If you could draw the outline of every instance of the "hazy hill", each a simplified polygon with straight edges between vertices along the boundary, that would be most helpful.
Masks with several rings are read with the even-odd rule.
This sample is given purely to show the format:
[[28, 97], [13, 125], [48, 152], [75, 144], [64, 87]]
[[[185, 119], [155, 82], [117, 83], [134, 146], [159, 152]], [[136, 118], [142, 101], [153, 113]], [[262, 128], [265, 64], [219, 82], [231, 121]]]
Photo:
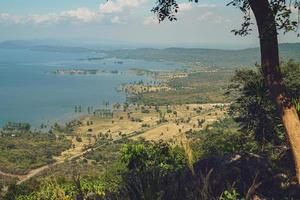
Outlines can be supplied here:
[[[214, 49], [192, 48], [170, 48], [162, 49], [145, 48], [141, 49], [128, 49], [118, 50], [107, 52], [109, 56], [112, 56], [125, 59], [141, 59], [155, 61], [159, 60], [179, 62], [198, 62], [204, 65], [212, 65], [222, 67], [252, 66], [260, 60], [260, 52], [259, 48], [252, 48], [237, 50], [224, 50]], [[294, 59], [300, 61], [300, 43], [286, 43], [284, 44], [280, 44], [280, 55], [283, 61]]]
[[[230, 67], [253, 66], [257, 63], [259, 63], [260, 57], [260, 52], [259, 48], [253, 48], [234, 50], [207, 49], [203, 48], [167, 48], [163, 49], [147, 48], [130, 49], [104, 50], [104, 47], [90, 48], [77, 46], [63, 45], [57, 41], [47, 40], [14, 40], [10, 41], [5, 41], [0, 44], [0, 48], [30, 49], [36, 51], [64, 52], [85, 53], [92, 52], [105, 53], [109, 57], [114, 57], [122, 59], [138, 59], [154, 61], [164, 61], [188, 63], [193, 63], [198, 62], [202, 65], [208, 66], [225, 67]], [[284, 43], [279, 45], [280, 51], [280, 56], [282, 61], [286, 61], [290, 59], [294, 59], [300, 62], [300, 43]]]
[[15, 49], [27, 49], [35, 51], [39, 51], [58, 52], [66, 52], [79, 53], [94, 52], [97, 50], [83, 47], [73, 46], [54, 40], [11, 40], [9, 41], [5, 41], [1, 43], [0, 44], [0, 48]]

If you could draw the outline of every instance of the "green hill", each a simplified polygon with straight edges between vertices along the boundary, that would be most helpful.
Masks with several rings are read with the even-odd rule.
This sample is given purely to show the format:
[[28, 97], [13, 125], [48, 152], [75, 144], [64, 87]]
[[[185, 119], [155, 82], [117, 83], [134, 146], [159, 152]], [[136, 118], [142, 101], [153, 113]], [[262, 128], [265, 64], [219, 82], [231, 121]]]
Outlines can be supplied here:
[[[233, 67], [248, 66], [252, 66], [260, 60], [260, 52], [259, 48], [253, 48], [234, 50], [205, 49], [201, 48], [170, 48], [162, 49], [144, 48], [139, 49], [128, 49], [109, 51], [107, 52], [108, 56], [120, 58], [125, 59], [140, 59], [154, 61], [166, 61], [187, 63], [192, 62], [198, 62], [204, 65], [214, 66], [221, 67]], [[285, 43], [280, 45], [280, 56], [282, 59], [282, 61], [286, 61], [290, 59], [294, 59], [300, 62], [300, 43]]]

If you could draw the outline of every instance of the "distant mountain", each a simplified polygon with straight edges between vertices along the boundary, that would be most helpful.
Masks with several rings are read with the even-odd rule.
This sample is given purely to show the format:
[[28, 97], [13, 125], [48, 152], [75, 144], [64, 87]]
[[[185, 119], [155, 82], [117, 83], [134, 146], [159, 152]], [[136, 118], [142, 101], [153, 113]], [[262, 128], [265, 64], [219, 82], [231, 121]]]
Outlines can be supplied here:
[[93, 52], [97, 51], [98, 52], [103, 52], [98, 50], [88, 48], [73, 46], [68, 46], [60, 44], [60, 42], [56, 40], [11, 40], [9, 41], [5, 41], [1, 43], [0, 44], [0, 48], [15, 49], [27, 49], [35, 51], [40, 51], [59, 52], [67, 52], [78, 53]]
[[62, 52], [78, 53], [95, 52], [99, 52], [101, 51], [86, 48], [80, 47], [76, 47], [58, 46], [40, 45], [36, 46], [34, 46], [29, 49], [35, 51], [40, 51], [57, 52]]
[[[204, 49], [206, 48], [168, 48], [164, 49], [146, 48], [128, 49], [108, 50], [104, 51], [102, 47], [84, 47], [69, 45], [66, 43], [56, 40], [13, 40], [0, 43], [0, 48], [4, 48], [27, 49], [35, 51], [63, 52], [76, 53], [86, 53], [90, 52], [105, 53], [109, 57], [114, 57], [122, 59], [136, 59], [152, 61], [163, 61], [187, 63], [199, 63], [199, 65], [231, 68], [242, 67], [250, 67], [260, 62], [260, 52], [259, 48], [252, 48], [236, 50]], [[290, 59], [300, 61], [300, 43], [283, 43], [279, 45], [280, 53], [280, 57], [282, 61], [287, 61]]]
[[17, 48], [15, 49], [20, 48], [29, 48], [39, 43], [35, 42], [37, 41], [33, 41], [17, 40], [13, 40], [9, 41], [5, 41], [1, 43], [0, 44], [0, 48]]
[[[253, 66], [260, 61], [260, 48], [252, 48], [236, 50], [224, 50], [214, 49], [192, 48], [169, 48], [163, 49], [143, 48], [138, 49], [128, 49], [116, 50], [107, 52], [108, 56], [126, 59], [140, 59], [154, 61], [162, 60], [160, 61], [180, 62], [184, 63], [197, 62], [201, 63], [202, 65], [206, 65], [220, 67], [238, 67], [245, 66], [243, 67]], [[286, 61], [292, 59], [300, 61], [300, 43], [285, 43], [279, 45], [280, 50], [280, 54], [281, 60]]]
[[26, 48], [24, 49], [30, 48], [34, 46], [43, 45], [61, 45], [62, 43], [61, 41], [52, 39], [45, 39], [41, 40], [11, 40], [5, 41], [0, 43], [0, 48]]

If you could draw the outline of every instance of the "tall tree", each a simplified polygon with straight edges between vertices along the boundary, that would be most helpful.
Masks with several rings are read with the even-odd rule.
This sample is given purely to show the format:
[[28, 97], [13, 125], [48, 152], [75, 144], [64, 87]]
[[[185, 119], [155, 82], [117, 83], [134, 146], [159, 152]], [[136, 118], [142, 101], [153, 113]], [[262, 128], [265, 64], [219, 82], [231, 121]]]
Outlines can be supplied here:
[[[277, 109], [280, 115], [285, 128], [286, 136], [290, 144], [293, 154], [298, 183], [300, 184], [300, 123], [298, 115], [290, 97], [285, 88], [280, 68], [278, 44], [278, 31], [282, 30], [283, 32], [296, 31], [298, 27], [299, 21], [293, 21], [291, 16], [293, 7], [294, 8], [299, 11], [300, 3], [298, 0], [292, 0], [288, 1], [284, 0], [231, 0], [228, 5], [234, 6], [240, 9], [244, 14], [244, 21], [240, 30], [234, 30], [236, 35], [247, 35], [251, 29], [252, 22], [251, 15], [251, 10], [255, 17], [259, 35], [261, 55], [261, 63], [264, 80], [271, 94], [273, 101], [277, 105]], [[178, 11], [178, 5], [176, 0], [158, 0], [152, 11], [157, 14], [159, 21], [162, 21], [166, 19], [172, 20], [176, 20], [175, 12], [176, 14]], [[197, 3], [199, 0], [191, 0]]]

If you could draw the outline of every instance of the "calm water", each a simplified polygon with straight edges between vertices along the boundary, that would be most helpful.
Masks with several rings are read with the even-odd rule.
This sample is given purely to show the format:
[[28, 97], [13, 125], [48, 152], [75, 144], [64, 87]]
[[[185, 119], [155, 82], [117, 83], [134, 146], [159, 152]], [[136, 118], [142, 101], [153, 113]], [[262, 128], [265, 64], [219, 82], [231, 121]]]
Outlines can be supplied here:
[[[49, 124], [66, 120], [74, 117], [74, 109], [75, 105], [82, 105], [85, 111], [88, 106], [100, 107], [103, 106], [103, 101], [109, 101], [111, 104], [125, 101], [125, 95], [115, 90], [120, 84], [142, 80], [146, 81], [150, 79], [146, 77], [137, 76], [131, 73], [126, 73], [131, 68], [159, 69], [163, 70], [181, 67], [173, 63], [151, 62], [136, 60], [122, 60], [124, 64], [117, 64], [115, 59], [93, 60], [95, 61], [80, 60], [91, 57], [98, 57], [102, 55], [94, 53], [63, 53], [41, 52], [26, 50], [15, 50], [0, 49], [0, 127], [9, 121], [16, 122], [27, 122], [38, 128], [41, 123]], [[72, 69], [75, 68], [98, 69], [109, 70], [118, 70], [124, 72], [123, 74], [113, 74], [109, 73], [98, 75], [55, 75], [52, 72], [58, 69]]]

